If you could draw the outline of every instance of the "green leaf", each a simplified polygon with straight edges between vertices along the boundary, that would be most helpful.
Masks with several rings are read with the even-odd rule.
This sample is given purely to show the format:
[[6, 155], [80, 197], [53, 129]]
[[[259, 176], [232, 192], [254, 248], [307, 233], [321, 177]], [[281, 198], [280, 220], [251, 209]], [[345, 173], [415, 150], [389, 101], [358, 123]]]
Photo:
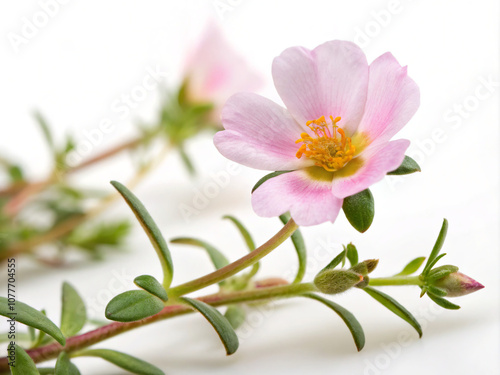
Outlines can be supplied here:
[[8, 167], [8, 173], [11, 180], [13, 183], [24, 181], [24, 175], [23, 171], [20, 166], [14, 165], [12, 165]]
[[361, 351], [365, 344], [365, 336], [362, 327], [359, 322], [350, 311], [332, 301], [317, 295], [313, 293], [307, 293], [300, 295], [302, 296], [316, 300], [322, 303], [331, 309], [338, 314], [347, 326], [351, 333], [358, 351]]
[[75, 365], [71, 363], [69, 357], [66, 352], [61, 352], [59, 356], [58, 357], [55, 368], [55, 375], [80, 375], [79, 371]]
[[[15, 353], [15, 366], [10, 367], [12, 375], [39, 375], [39, 372], [35, 364], [31, 358], [21, 346], [16, 344], [14, 349]], [[9, 357], [11, 354], [10, 349], [9, 352]]]
[[387, 175], [404, 175], [413, 173], [417, 172], [421, 172], [421, 169], [417, 162], [409, 156], [405, 156], [405, 157], [402, 163], [397, 169], [387, 173]]
[[460, 306], [454, 304], [445, 299], [434, 295], [429, 293], [427, 293], [428, 297], [432, 300], [438, 305], [446, 309], [456, 310], [461, 308], [460, 307]]
[[427, 274], [432, 271], [432, 269], [438, 261], [442, 258], [448, 254], [446, 253], [445, 253], [438, 255], [429, 265], [428, 269], [430, 270], [426, 272], [428, 273]]
[[430, 293], [438, 297], [445, 297], [447, 294], [446, 290], [443, 289], [432, 285], [428, 285], [427, 287], [426, 285], [427, 291], [427, 293]]
[[163, 269], [164, 277], [163, 284], [165, 288], [169, 287], [172, 281], [173, 275], [173, 265], [169, 249], [165, 240], [158, 227], [144, 206], [136, 196], [132, 192], [119, 182], [111, 181], [112, 184], [122, 196], [130, 207], [146, 233], [155, 249]]
[[351, 267], [356, 265], [356, 263], [357, 265], [359, 260], [358, 257], [358, 252], [355, 246], [351, 243], [349, 243], [346, 248], [346, 256], [350, 263]]
[[184, 237], [180, 237], [171, 240], [170, 242], [175, 244], [179, 244], [190, 245], [198, 247], [205, 249], [209, 256], [212, 262], [216, 269], [219, 269], [229, 264], [228, 260], [221, 252], [211, 245], [204, 241], [192, 238]]
[[35, 112], [34, 115], [35, 118], [42, 131], [44, 137], [48, 145], [50, 150], [55, 154], [56, 151], [54, 142], [50, 128], [44, 117], [39, 112]]
[[366, 190], [351, 196], [345, 198], [342, 207], [347, 219], [355, 229], [362, 233], [366, 231], [371, 225], [373, 221], [375, 211], [374, 208], [374, 201], [373, 196], [369, 189]]
[[86, 309], [84, 302], [75, 289], [68, 283], [64, 281], [62, 289], [62, 296], [61, 329], [62, 333], [67, 337], [76, 335], [84, 326], [87, 320]]
[[342, 262], [345, 258], [346, 254], [346, 250], [344, 250], [341, 252], [328, 264], [318, 273], [320, 273], [326, 270], [333, 269]]
[[418, 270], [425, 260], [427, 258], [423, 257], [417, 257], [408, 263], [401, 272], [395, 275], [396, 276], [403, 276], [410, 275], [414, 273]]
[[77, 353], [77, 356], [86, 356], [99, 357], [123, 369], [135, 374], [144, 375], [165, 375], [163, 371], [149, 363], [137, 358], [121, 352], [107, 349], [94, 349], [92, 350], [85, 350]]
[[157, 279], [152, 276], [148, 275], [142, 275], [134, 278], [134, 283], [139, 287], [143, 289], [164, 301], [168, 301], [168, 296], [166, 291], [159, 281], [155, 280]]
[[[232, 216], [227, 215], [222, 218], [227, 219], [234, 223], [237, 228], [242, 236], [250, 252], [251, 251], [255, 250], [256, 246], [254, 241], [248, 230], [247, 230], [239, 220]], [[249, 279], [250, 278], [257, 274], [260, 267], [260, 262], [253, 263], [253, 265], [251, 270], [248, 275]]]
[[8, 303], [8, 299], [4, 297], [0, 297], [0, 314], [9, 318], [13, 317], [10, 314], [14, 312], [18, 314], [15, 317], [17, 321], [24, 324], [35, 328], [51, 336], [62, 345], [65, 346], [65, 338], [63, 334], [57, 326], [41, 312], [19, 301], [15, 301], [15, 310], [10, 310]]
[[[298, 261], [299, 265], [297, 273], [293, 283], [300, 283], [305, 275], [307, 263], [307, 255], [305, 243], [302, 235], [299, 229], [298, 229], [292, 234], [291, 239], [295, 249], [298, 257]], [[290, 215], [288, 213], [280, 216], [279, 217], [283, 224], [287, 224], [290, 219]]]
[[448, 221], [444, 218], [443, 223], [441, 229], [432, 251], [429, 257], [422, 273], [425, 276], [431, 269], [434, 263], [433, 262], [437, 257], [444, 243], [447, 234], [448, 226]]
[[403, 306], [393, 298], [386, 294], [378, 290], [368, 286], [363, 289], [363, 290], [380, 303], [395, 314], [412, 326], [417, 332], [420, 338], [422, 335], [422, 329], [419, 323], [415, 317]]
[[39, 374], [42, 375], [54, 375], [55, 373], [55, 368], [51, 368], [46, 367], [42, 368], [38, 368]]
[[252, 189], [251, 193], [252, 193], [265, 182], [270, 179], [278, 176], [282, 174], [292, 172], [292, 170], [288, 170], [284, 171], [277, 171], [269, 174], [263, 177], [256, 183]]
[[178, 148], [179, 154], [184, 165], [191, 176], [193, 176], [196, 174], [196, 170], [192, 161], [182, 145], [179, 145]]
[[131, 223], [127, 220], [119, 220], [121, 221], [99, 223], [77, 227], [65, 240], [65, 244], [81, 248], [93, 253], [98, 253], [98, 250], [104, 247], [118, 247], [124, 242], [125, 238], [129, 233], [131, 228]]
[[106, 307], [105, 312], [106, 319], [122, 322], [130, 322], [140, 320], [156, 314], [162, 310], [164, 306], [164, 304], [162, 300], [146, 291], [142, 290], [131, 290], [118, 295], [111, 300]]
[[436, 268], [430, 271], [425, 278], [425, 282], [431, 283], [444, 277], [454, 272], [457, 272], [459, 268], [455, 266], [451, 265], [445, 265]]
[[245, 310], [240, 306], [238, 305], [229, 305], [224, 315], [224, 316], [235, 330], [243, 324], [245, 320], [246, 316]]
[[231, 355], [238, 349], [239, 341], [235, 332], [229, 321], [215, 308], [205, 303], [198, 300], [183, 297], [180, 299], [202, 314], [214, 328], [219, 336], [226, 350], [227, 355]]

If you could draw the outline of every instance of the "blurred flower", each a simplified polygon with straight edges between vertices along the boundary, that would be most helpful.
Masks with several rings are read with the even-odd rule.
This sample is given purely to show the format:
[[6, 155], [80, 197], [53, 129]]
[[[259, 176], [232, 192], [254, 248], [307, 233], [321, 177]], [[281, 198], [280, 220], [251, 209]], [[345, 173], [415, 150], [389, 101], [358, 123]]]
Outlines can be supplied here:
[[477, 291], [485, 287], [478, 282], [466, 275], [460, 272], [454, 272], [438, 280], [434, 284], [434, 286], [444, 289], [447, 293], [447, 297], [457, 297], [466, 295]]
[[226, 40], [221, 29], [212, 21], [207, 27], [202, 38], [187, 60], [185, 71], [185, 91], [186, 101], [193, 103], [211, 103], [215, 106], [213, 119], [220, 121], [220, 110], [227, 99], [236, 92], [257, 90], [262, 86], [264, 81], [259, 74], [250, 68], [244, 58], [240, 56], [236, 52]]
[[335, 220], [342, 206], [344, 198], [361, 192], [399, 166], [409, 145], [409, 140], [389, 141], [411, 118], [419, 106], [419, 88], [408, 76], [406, 67], [401, 67], [391, 53], [383, 54], [369, 65], [362, 50], [352, 42], [332, 41], [323, 44], [311, 51], [301, 47], [290, 47], [274, 60], [272, 70], [275, 86], [285, 105], [286, 109], [263, 97], [250, 93], [239, 93], [230, 98], [223, 109], [222, 120], [225, 130], [216, 134], [214, 142], [219, 151], [227, 158], [253, 168], [274, 171], [291, 171], [269, 179], [254, 191], [251, 202], [255, 211], [259, 216], [272, 217], [290, 211], [292, 218], [300, 225], [312, 225]]

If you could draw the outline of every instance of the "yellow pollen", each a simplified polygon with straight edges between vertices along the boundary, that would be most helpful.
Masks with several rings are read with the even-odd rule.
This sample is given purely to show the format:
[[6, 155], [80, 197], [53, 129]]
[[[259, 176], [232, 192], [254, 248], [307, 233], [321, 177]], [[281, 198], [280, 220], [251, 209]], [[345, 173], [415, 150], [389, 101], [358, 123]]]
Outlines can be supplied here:
[[295, 143], [302, 143], [295, 156], [300, 159], [302, 155], [315, 161], [315, 165], [323, 167], [326, 171], [334, 172], [342, 168], [352, 159], [355, 152], [355, 147], [351, 142], [351, 138], [345, 136], [345, 132], [337, 124], [342, 118], [330, 116], [331, 124], [331, 129], [324, 116], [318, 119], [305, 122], [307, 127], [308, 126], [315, 135], [315, 137], [311, 137], [308, 133], [302, 132], [299, 139]]

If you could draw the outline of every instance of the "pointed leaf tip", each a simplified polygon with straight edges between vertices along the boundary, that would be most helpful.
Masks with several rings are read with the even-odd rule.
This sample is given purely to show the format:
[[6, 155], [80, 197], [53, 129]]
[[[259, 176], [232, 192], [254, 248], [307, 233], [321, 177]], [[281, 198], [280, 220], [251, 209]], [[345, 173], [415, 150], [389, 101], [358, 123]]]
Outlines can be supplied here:
[[134, 278], [134, 284], [148, 292], [164, 301], [168, 301], [168, 296], [166, 291], [159, 281], [152, 276], [148, 275], [142, 275]]
[[421, 172], [421, 168], [415, 160], [408, 156], [405, 156], [403, 161], [399, 167], [397, 169], [387, 173], [387, 175], [404, 175], [411, 174], [417, 172]]
[[363, 290], [367, 293], [373, 298], [399, 317], [404, 320], [414, 328], [417, 332], [421, 339], [423, 333], [420, 325], [416, 318], [403, 306], [393, 298], [386, 294], [372, 287], [367, 286]]
[[330, 300], [313, 293], [306, 293], [301, 295], [301, 296], [319, 301], [331, 309], [338, 314], [347, 326], [350, 331], [355, 343], [357, 350], [360, 351], [362, 350], [365, 344], [365, 337], [364, 332], [361, 325], [352, 313], [343, 307]]
[[239, 346], [239, 340], [230, 322], [215, 308], [199, 300], [183, 297], [180, 299], [202, 314], [214, 328], [219, 336], [226, 350], [227, 356], [235, 353]]

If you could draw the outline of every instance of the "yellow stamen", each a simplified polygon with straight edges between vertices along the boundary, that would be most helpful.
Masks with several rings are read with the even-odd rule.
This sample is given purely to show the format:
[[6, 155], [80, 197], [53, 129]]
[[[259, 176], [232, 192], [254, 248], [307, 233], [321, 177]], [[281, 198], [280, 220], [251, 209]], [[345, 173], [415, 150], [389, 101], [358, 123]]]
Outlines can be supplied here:
[[332, 130], [331, 132], [329, 126], [324, 116], [314, 120], [306, 121], [306, 126], [309, 127], [316, 137], [314, 138], [307, 133], [301, 133], [299, 138], [295, 143], [303, 143], [298, 150], [296, 156], [299, 159], [304, 156], [315, 161], [315, 165], [323, 167], [327, 171], [334, 172], [344, 167], [353, 157], [356, 149], [354, 145], [352, 145], [351, 138], [346, 137], [344, 130], [340, 128], [337, 124], [342, 118], [338, 117], [329, 116], [331, 121]]

